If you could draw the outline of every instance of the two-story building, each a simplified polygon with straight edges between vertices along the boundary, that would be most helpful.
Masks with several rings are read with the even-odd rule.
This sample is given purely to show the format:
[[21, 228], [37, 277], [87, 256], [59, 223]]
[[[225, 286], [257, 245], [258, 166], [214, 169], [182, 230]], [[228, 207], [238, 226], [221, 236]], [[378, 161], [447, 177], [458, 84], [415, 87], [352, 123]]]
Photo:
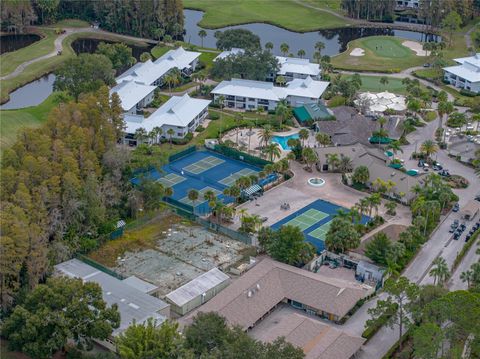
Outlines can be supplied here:
[[443, 68], [444, 72], [444, 80], [450, 84], [458, 88], [464, 89], [476, 93], [480, 93], [480, 53], [477, 53], [473, 56], [453, 59], [459, 64], [457, 65]]
[[125, 113], [132, 114], [136, 114], [138, 111], [152, 102], [154, 97], [154, 92], [157, 86], [148, 85], [139, 82], [133, 81], [123, 81], [110, 89], [110, 97], [113, 93], [117, 93], [120, 99], [122, 108]]
[[287, 83], [285, 87], [274, 86], [271, 82], [237, 79], [233, 79], [229, 81], [222, 81], [212, 92], [215, 102], [223, 97], [223, 104], [225, 107], [243, 110], [254, 110], [261, 108], [267, 111], [275, 110], [278, 103], [284, 99], [293, 107], [301, 106], [305, 104], [313, 103], [317, 103], [330, 82], [316, 81], [309, 77], [305, 79], [295, 79]]
[[[208, 106], [211, 101], [207, 100], [192, 98], [187, 94], [180, 96], [173, 96], [164, 104], [148, 117], [137, 115], [125, 114], [124, 119], [126, 125], [124, 143], [133, 146], [138, 145], [138, 141], [135, 137], [136, 130], [142, 128], [149, 134], [155, 128], [161, 128], [162, 132], [159, 138], [184, 138], [189, 132], [193, 132], [204, 120], [208, 114]], [[173, 134], [169, 134], [169, 129], [173, 129]]]
[[283, 76], [288, 81], [295, 79], [306, 79], [308, 76], [315, 80], [321, 80], [321, 70], [319, 64], [311, 63], [309, 59], [286, 57], [276, 56], [279, 63], [279, 71], [277, 72], [277, 76]]

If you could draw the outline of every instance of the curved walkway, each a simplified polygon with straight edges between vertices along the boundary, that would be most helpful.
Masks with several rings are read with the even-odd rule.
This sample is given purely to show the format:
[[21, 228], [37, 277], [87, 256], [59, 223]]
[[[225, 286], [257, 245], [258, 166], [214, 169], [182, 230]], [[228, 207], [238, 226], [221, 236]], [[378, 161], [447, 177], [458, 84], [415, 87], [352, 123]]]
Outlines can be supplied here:
[[74, 33], [83, 32], [87, 32], [88, 28], [87, 29], [83, 28], [74, 29], [70, 27], [69, 29], [65, 29], [65, 33], [61, 34], [54, 40], [54, 44], [55, 50], [45, 55], [32, 59], [21, 64], [12, 72], [0, 78], [0, 80], [6, 80], [17, 76], [23, 72], [26, 67], [36, 62], [44, 60], [52, 57], [57, 56], [58, 52], [63, 50], [63, 40], [70, 35]]

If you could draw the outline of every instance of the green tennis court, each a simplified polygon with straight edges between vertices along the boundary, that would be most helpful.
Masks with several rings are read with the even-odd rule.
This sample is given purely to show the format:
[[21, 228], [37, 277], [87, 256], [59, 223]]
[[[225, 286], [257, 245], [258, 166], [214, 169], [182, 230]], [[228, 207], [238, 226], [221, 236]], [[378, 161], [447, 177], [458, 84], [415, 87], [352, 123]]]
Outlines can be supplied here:
[[328, 222], [317, 228], [308, 234], [313, 237], [319, 239], [323, 241], [325, 241], [325, 238], [331, 224], [331, 221]]
[[249, 168], [245, 168], [219, 181], [218, 182], [224, 185], [229, 187], [235, 184], [236, 180], [240, 178], [245, 176], [249, 176], [253, 174], [255, 175], [259, 172], [253, 170]]
[[[197, 200], [196, 202], [195, 200], [195, 206], [196, 206], [202, 203], [206, 202], [206, 200], [204, 200], [204, 196], [205, 192], [209, 191], [209, 190], [213, 192], [216, 196], [220, 195], [222, 192], [214, 188], [210, 187], [207, 186], [200, 190], [199, 191], [199, 196]], [[179, 200], [181, 202], [188, 205], [193, 206], [194, 202], [187, 197], [189, 196], [185, 196]]]
[[312, 208], [294, 218], [284, 225], [290, 225], [299, 227], [303, 231], [316, 223], [329, 216], [329, 214], [323, 212]]
[[170, 173], [165, 176], [158, 179], [158, 182], [162, 183], [164, 186], [169, 187], [173, 187], [173, 186], [182, 182], [186, 180], [187, 179], [179, 175], [172, 173]]
[[216, 166], [224, 162], [226, 162], [225, 161], [219, 158], [213, 156], [209, 156], [202, 159], [183, 168], [183, 170], [187, 171], [194, 174], [199, 174]]

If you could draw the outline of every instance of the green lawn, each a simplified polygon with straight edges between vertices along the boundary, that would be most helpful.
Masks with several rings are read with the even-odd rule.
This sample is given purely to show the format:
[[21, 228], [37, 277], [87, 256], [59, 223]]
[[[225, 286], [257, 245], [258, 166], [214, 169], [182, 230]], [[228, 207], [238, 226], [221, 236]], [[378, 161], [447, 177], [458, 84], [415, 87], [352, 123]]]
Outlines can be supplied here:
[[46, 26], [49, 27], [60, 27], [77, 28], [90, 27], [90, 23], [87, 23], [89, 22], [78, 19], [64, 19], [54, 24], [48, 25]]
[[60, 97], [59, 93], [52, 93], [44, 102], [37, 106], [29, 107], [23, 109], [11, 110], [0, 110], [0, 152], [12, 145], [16, 140], [18, 133], [24, 128], [39, 128], [46, 120], [50, 111], [57, 105]]
[[[388, 84], [384, 85], [380, 83], [380, 76], [369, 76], [361, 75], [362, 83], [360, 90], [362, 93], [367, 91], [372, 92], [378, 92], [387, 91], [398, 94], [407, 94], [406, 86], [402, 84], [402, 79], [388, 77]], [[346, 78], [350, 78], [352, 76], [345, 76]]]
[[[421, 65], [426, 61], [426, 57], [416, 56], [416, 53], [401, 44], [405, 39], [387, 36], [373, 36], [364, 38], [357, 39], [350, 42], [346, 51], [332, 58], [332, 63], [335, 68], [346, 70], [359, 71], [388, 72], [399, 72], [403, 69]], [[365, 51], [364, 56], [351, 56], [350, 53], [354, 48], [360, 48]]]
[[[203, 18], [199, 24], [201, 27], [213, 29], [227, 26], [258, 22], [264, 23], [268, 23], [294, 31], [301, 32], [313, 31], [321, 29], [341, 27], [346, 25], [347, 21], [327, 12], [306, 7], [299, 2], [292, 0], [225, 0], [221, 1], [215, 0], [184, 0], [184, 6], [187, 8], [205, 11]], [[323, 1], [315, 1], [315, 4], [310, 3], [310, 5], [318, 6]], [[337, 7], [338, 0], [330, 0], [335, 7]]]
[[0, 55], [0, 61], [2, 65], [0, 68], [0, 76], [3, 76], [12, 72], [21, 64], [34, 58], [45, 55], [55, 50], [54, 41], [57, 36], [53, 30], [49, 29], [43, 29], [37, 33], [44, 38], [26, 47], [13, 52], [10, 52]]

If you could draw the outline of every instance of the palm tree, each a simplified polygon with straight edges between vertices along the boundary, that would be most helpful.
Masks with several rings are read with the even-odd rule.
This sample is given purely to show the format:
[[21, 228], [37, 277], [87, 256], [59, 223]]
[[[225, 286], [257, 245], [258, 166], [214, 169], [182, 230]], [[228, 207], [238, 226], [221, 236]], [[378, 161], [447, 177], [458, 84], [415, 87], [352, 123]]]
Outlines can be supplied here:
[[470, 287], [470, 283], [472, 282], [473, 276], [473, 272], [472, 270], [468, 270], [461, 273], [460, 278], [462, 281], [467, 283], [467, 289], [471, 288]]
[[157, 145], [160, 141], [160, 137], [161, 137], [163, 133], [163, 129], [161, 127], [157, 126], [153, 128], [152, 131], [155, 135], [155, 142]]
[[265, 45], [265, 47], [270, 53], [271, 51], [274, 47], [274, 46], [272, 42], [267, 42]]
[[175, 133], [175, 131], [171, 128], [167, 130], [167, 134], [169, 135], [170, 148], [172, 148], [172, 144], [173, 136]]
[[250, 154], [251, 141], [253, 125], [251, 124], [249, 124], [248, 127], [248, 132], [249, 130], [248, 137], [248, 151]]
[[201, 29], [198, 33], [198, 35], [201, 39], [201, 46], [203, 49], [203, 41], [204, 39], [207, 35], [206, 31], [203, 29]]
[[[368, 197], [369, 199], [369, 204], [371, 208], [371, 210], [375, 208], [376, 216], [378, 216], [378, 210], [381, 203], [381, 197], [379, 193], [375, 193]], [[370, 216], [371, 218], [371, 213]]]
[[289, 45], [286, 43], [282, 43], [280, 46], [280, 50], [285, 57], [288, 54], [289, 50]]
[[330, 144], [331, 144], [331, 139], [329, 135], [325, 133], [320, 132], [318, 133], [317, 133], [315, 138], [318, 143], [322, 146], [325, 147]]
[[382, 76], [379, 81], [381, 85], [386, 86], [389, 82], [389, 80], [387, 76]]
[[353, 169], [353, 165], [352, 161], [348, 156], [344, 156], [342, 155], [338, 164], [338, 168], [341, 173], [344, 174], [352, 171]]
[[302, 155], [303, 159], [307, 165], [307, 166], [311, 171], [312, 167], [312, 164], [316, 162], [317, 160], [317, 158], [316, 153], [314, 149], [309, 147], [307, 147], [302, 150]]
[[142, 143], [148, 138], [148, 136], [147, 131], [143, 128], [139, 128], [135, 130], [134, 137], [137, 140], [137, 144]]
[[301, 58], [303, 58], [305, 55], [306, 54], [305, 50], [301, 49], [299, 51], [298, 49], [297, 55]]
[[195, 189], [191, 189], [190, 191], [189, 189], [188, 196], [187, 194], [189, 200], [193, 202], [192, 203], [193, 211], [195, 208], [195, 204], [196, 202], [199, 198], [199, 191]]
[[309, 136], [309, 131], [306, 129], [304, 128], [300, 130], [298, 134], [299, 134], [299, 137], [302, 142], [302, 146], [306, 145], [305, 144], [305, 140], [307, 140]]
[[321, 57], [321, 53], [324, 48], [325, 50], [325, 44], [323, 42], [319, 41], [315, 43], [315, 47], [314, 47], [316, 51], [320, 54], [320, 58]]
[[321, 59], [322, 57], [320, 52], [319, 51], [315, 51], [317, 52], [314, 52], [313, 57], [315, 61], [319, 64], [321, 63]]
[[430, 270], [429, 274], [434, 277], [434, 285], [436, 285], [438, 280], [438, 284], [441, 285], [447, 280], [450, 274], [450, 272], [447, 264], [444, 258], [439, 256], [432, 262], [433, 265], [431, 270]]
[[242, 115], [238, 114], [235, 114], [234, 119], [236, 127], [236, 144], [238, 148], [238, 137], [240, 124], [243, 120], [243, 119]]
[[284, 76], [280, 75], [275, 79], [276, 84], [280, 86], [284, 86], [286, 84], [286, 80]]
[[387, 146], [387, 150], [391, 150], [394, 155], [393, 154], [393, 159], [395, 159], [395, 155], [399, 152], [403, 153], [403, 149], [402, 149], [399, 141], [391, 141]]
[[165, 81], [168, 85], [170, 94], [172, 93], [171, 88], [177, 86], [180, 82], [180, 75], [177, 69], [175, 69], [171, 71], [165, 76]]
[[269, 143], [263, 150], [267, 157], [269, 157], [271, 162], [273, 162], [275, 158], [279, 158], [281, 154], [281, 152], [279, 148], [278, 143]]
[[430, 156], [438, 151], [438, 147], [436, 143], [432, 140], [426, 140], [421, 144], [420, 149], [426, 156], [428, 161], [430, 158]]
[[395, 208], [396, 210], [397, 204], [397, 203], [393, 201], [390, 201], [386, 203], [385, 206], [387, 209], [387, 213], [391, 215], [395, 215], [396, 213]]
[[260, 134], [260, 138], [265, 145], [267, 145], [272, 137], [272, 133], [273, 133], [272, 129], [270, 125], [265, 125], [262, 130]]
[[290, 116], [291, 116], [291, 111], [289, 107], [287, 102], [285, 100], [281, 100], [277, 105], [276, 110], [276, 114], [278, 117], [280, 121], [280, 127], [282, 127], [283, 121]]
[[327, 159], [327, 164], [332, 167], [332, 171], [335, 170], [338, 165], [340, 160], [338, 154], [328, 154], [326, 155]]

